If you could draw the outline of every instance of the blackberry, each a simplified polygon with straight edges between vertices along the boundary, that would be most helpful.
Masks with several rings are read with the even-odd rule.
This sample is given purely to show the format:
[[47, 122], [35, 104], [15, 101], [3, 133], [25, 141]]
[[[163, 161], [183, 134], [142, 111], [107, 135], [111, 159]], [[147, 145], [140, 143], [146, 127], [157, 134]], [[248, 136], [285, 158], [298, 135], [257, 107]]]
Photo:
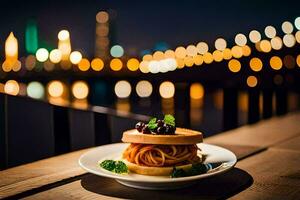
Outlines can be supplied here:
[[159, 128], [160, 127], [164, 126], [164, 121], [162, 120], [157, 120], [157, 124]]
[[157, 133], [160, 134], [165, 134], [166, 128], [163, 126], [157, 128]]
[[151, 132], [148, 126], [149, 125], [145, 125], [142, 130], [143, 134], [151, 134]]
[[145, 125], [146, 124], [142, 122], [138, 122], [135, 126], [136, 129], [140, 132], [142, 132], [143, 129]]

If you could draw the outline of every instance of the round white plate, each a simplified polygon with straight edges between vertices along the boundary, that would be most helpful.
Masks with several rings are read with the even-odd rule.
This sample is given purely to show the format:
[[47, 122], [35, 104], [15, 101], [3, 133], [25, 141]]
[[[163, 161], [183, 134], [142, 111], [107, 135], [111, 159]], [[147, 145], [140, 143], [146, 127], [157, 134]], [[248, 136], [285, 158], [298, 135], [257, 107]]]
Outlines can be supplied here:
[[116, 143], [112, 144], [100, 146], [83, 154], [79, 159], [79, 164], [81, 167], [89, 172], [97, 175], [115, 179], [115, 180], [124, 185], [136, 188], [145, 189], [153, 189], [157, 190], [174, 189], [188, 186], [194, 183], [200, 179], [219, 174], [223, 173], [233, 167], [237, 161], [236, 155], [230, 151], [224, 148], [213, 145], [203, 143], [197, 144], [204, 154], [208, 155], [207, 156], [204, 164], [208, 164], [207, 166], [215, 166], [209, 163], [217, 163], [221, 164], [214, 168], [210, 167], [210, 170], [206, 173], [199, 175], [194, 176], [177, 178], [173, 178], [165, 176], [149, 176], [132, 173], [124, 174], [116, 174], [99, 167], [98, 161], [99, 162], [107, 159], [118, 160], [121, 158], [122, 153], [129, 144], [123, 143]]

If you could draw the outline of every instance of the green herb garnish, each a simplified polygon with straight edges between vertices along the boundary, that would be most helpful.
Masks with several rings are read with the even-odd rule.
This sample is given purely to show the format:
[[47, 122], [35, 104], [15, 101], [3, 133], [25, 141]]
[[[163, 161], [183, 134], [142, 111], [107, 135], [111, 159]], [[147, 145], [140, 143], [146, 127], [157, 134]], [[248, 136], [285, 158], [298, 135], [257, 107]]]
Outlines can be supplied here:
[[198, 175], [205, 173], [209, 170], [207, 168], [204, 164], [200, 163], [196, 163], [198, 164], [193, 164], [191, 168], [187, 170], [179, 169], [178, 170], [175, 166], [173, 169], [171, 173], [171, 177], [173, 178], [184, 177]]
[[164, 116], [164, 122], [167, 124], [175, 127], [175, 119], [172, 115], [168, 114]]
[[158, 126], [156, 122], [157, 120], [157, 118], [152, 118], [148, 123], [148, 128], [152, 131], [158, 127], [156, 126]]
[[114, 169], [115, 173], [120, 173], [118, 174], [123, 173], [128, 173], [128, 169], [126, 164], [124, 162], [120, 161], [115, 161], [115, 171]]
[[100, 163], [100, 167], [101, 167], [109, 171], [120, 174], [127, 173], [128, 173], [128, 169], [125, 163], [121, 161], [107, 160], [105, 160]]

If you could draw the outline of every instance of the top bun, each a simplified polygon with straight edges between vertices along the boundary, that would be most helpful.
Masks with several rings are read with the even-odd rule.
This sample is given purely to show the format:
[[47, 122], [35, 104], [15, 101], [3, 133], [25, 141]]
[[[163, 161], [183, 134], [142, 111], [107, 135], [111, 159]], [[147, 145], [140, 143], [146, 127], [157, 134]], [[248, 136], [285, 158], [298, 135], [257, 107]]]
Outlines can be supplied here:
[[203, 141], [203, 137], [201, 132], [183, 128], [176, 128], [175, 134], [173, 135], [164, 135], [144, 134], [139, 132], [135, 129], [129, 130], [124, 132], [123, 134], [122, 141], [128, 143], [132, 143], [151, 144], [172, 145], [187, 145], [200, 143]]

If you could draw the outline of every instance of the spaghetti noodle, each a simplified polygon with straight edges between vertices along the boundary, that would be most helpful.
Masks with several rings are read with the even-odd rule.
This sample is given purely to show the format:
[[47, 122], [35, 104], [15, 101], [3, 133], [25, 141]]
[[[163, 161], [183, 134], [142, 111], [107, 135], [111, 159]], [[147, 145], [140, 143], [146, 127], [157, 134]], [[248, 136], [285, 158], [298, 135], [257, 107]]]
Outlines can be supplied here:
[[199, 148], [195, 145], [161, 145], [143, 144], [131, 143], [128, 147], [123, 154], [123, 158], [132, 163], [143, 166], [161, 167], [164, 166], [174, 166], [193, 163], [202, 161], [197, 155], [197, 152]]

